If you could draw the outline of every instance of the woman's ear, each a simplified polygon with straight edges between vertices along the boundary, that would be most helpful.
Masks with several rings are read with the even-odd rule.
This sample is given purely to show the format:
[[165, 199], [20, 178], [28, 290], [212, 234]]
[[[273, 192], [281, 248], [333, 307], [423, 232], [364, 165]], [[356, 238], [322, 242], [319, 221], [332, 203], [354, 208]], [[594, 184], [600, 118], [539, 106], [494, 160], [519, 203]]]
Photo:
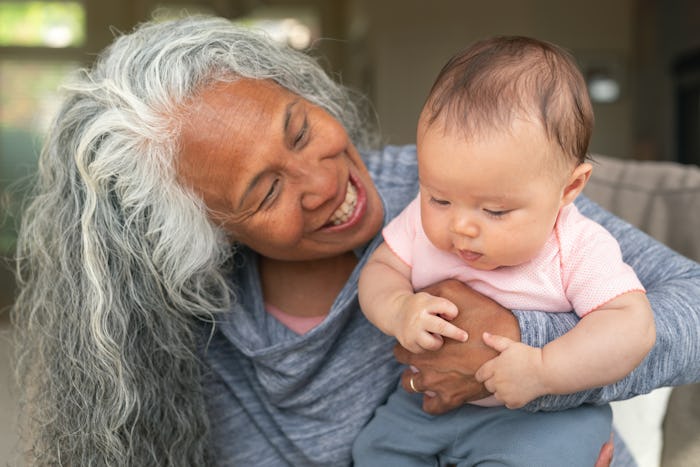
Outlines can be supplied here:
[[562, 195], [562, 206], [566, 205], [574, 201], [574, 200], [581, 192], [589, 179], [592, 172], [592, 164], [585, 162], [576, 167], [571, 174], [564, 188]]

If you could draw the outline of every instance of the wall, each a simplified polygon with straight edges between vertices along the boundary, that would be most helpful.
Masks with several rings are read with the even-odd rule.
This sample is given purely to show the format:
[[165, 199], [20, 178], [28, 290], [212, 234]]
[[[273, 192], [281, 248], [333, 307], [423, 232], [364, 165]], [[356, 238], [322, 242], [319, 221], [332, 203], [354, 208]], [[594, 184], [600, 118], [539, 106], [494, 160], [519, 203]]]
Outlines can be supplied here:
[[601, 60], [618, 70], [623, 85], [621, 99], [614, 104], [595, 105], [596, 123], [590, 150], [615, 156], [649, 159], [671, 159], [675, 157], [673, 89], [670, 65], [677, 55], [700, 44], [700, 3], [694, 0], [631, 0], [572, 2], [553, 0], [492, 0], [488, 2], [457, 0], [331, 0], [144, 0], [126, 0], [105, 6], [98, 0], [86, 0], [91, 13], [92, 41], [89, 52], [96, 52], [109, 42], [113, 34], [108, 25], [127, 31], [136, 22], [146, 19], [154, 6], [165, 4], [182, 5], [183, 10], [195, 8], [230, 17], [244, 15], [262, 6], [294, 7], [299, 6], [315, 8], [321, 18], [324, 39], [320, 41], [319, 52], [324, 58], [323, 63], [347, 83], [369, 94], [380, 118], [382, 133], [386, 141], [399, 144], [413, 142], [417, 114], [437, 72], [448, 57], [474, 40], [494, 34], [523, 34], [549, 40], [570, 49], [584, 66]]
[[675, 160], [677, 148], [675, 124], [676, 120], [674, 101], [673, 64], [679, 57], [694, 51], [700, 51], [700, 3], [695, 0], [668, 0], [661, 2], [654, 0], [637, 0], [635, 41], [636, 45], [635, 70], [636, 84], [633, 117], [633, 125], [635, 129], [636, 152], [640, 158], [647, 159]]
[[[448, 57], [474, 40], [494, 34], [514, 34], [529, 35], [554, 42], [570, 50], [583, 61], [604, 59], [615, 61], [623, 71], [623, 80], [630, 80], [630, 74], [626, 73], [632, 54], [634, 0], [571, 2], [540, 0], [469, 2], [454, 0], [442, 0], [429, 3], [422, 0], [356, 0], [359, 6], [356, 13], [365, 16], [356, 20], [366, 25], [368, 35], [366, 45], [372, 77], [372, 96], [381, 121], [383, 136], [391, 143], [406, 143], [415, 141], [414, 130], [419, 109], [435, 76]], [[613, 104], [599, 105], [595, 108], [597, 123], [592, 142], [591, 150], [626, 158], [632, 148], [631, 105], [628, 81], [624, 81], [621, 99]]]

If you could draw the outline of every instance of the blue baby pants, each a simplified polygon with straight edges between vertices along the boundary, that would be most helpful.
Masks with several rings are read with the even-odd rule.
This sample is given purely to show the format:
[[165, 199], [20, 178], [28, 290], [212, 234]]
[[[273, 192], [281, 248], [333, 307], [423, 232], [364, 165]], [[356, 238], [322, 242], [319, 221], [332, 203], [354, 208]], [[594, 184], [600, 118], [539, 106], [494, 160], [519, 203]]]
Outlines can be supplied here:
[[354, 466], [359, 467], [377, 466], [386, 467], [438, 466], [454, 464], [460, 467], [475, 466], [559, 467], [592, 467], [604, 443], [609, 440], [612, 429], [612, 415], [610, 407], [587, 405], [563, 411], [534, 413], [500, 407], [485, 407], [466, 405], [442, 415], [432, 417], [421, 409], [422, 394], [410, 394], [399, 387], [376, 412], [374, 417], [360, 433], [353, 447]]

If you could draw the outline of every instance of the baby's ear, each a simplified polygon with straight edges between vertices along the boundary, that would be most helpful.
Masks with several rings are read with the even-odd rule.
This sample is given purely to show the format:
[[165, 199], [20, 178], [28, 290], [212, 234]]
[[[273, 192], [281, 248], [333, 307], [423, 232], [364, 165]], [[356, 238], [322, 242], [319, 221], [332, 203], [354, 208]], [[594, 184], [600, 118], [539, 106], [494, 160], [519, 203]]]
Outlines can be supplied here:
[[565, 187], [564, 188], [562, 196], [562, 206], [571, 203], [582, 191], [589, 179], [592, 171], [592, 164], [585, 162], [576, 167], [572, 172]]

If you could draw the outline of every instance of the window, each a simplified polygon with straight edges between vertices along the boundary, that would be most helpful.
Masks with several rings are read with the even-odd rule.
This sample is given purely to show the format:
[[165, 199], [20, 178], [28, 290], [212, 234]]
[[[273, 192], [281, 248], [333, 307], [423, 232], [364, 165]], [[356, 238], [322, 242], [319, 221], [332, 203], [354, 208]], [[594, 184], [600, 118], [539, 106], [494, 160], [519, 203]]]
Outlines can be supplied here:
[[[22, 182], [34, 172], [43, 137], [57, 102], [57, 89], [67, 74], [79, 66], [85, 35], [85, 13], [83, 5], [77, 2], [0, 2], [0, 204], [2, 211], [0, 218], [0, 256], [10, 256], [14, 248], [20, 203], [26, 184]], [[56, 49], [67, 49], [59, 54]]]
[[56, 48], [81, 46], [85, 38], [85, 13], [82, 4], [75, 2], [42, 2], [38, 1], [12, 2], [0, 2], [0, 46], [41, 47], [49, 47]]

